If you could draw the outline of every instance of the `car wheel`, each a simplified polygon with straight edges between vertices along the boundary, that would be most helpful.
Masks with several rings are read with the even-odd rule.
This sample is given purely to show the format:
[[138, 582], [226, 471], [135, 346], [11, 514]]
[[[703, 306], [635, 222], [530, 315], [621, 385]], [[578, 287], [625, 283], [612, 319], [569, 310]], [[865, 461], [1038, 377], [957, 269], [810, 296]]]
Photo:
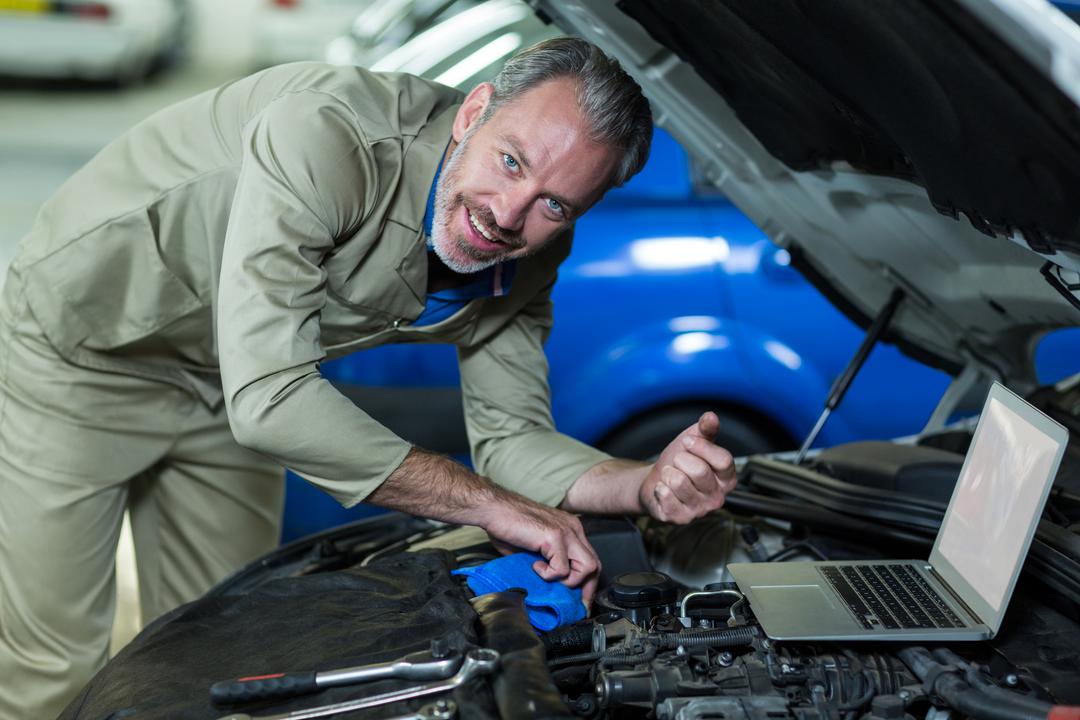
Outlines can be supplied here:
[[617, 457], [646, 460], [655, 457], [681, 432], [708, 410], [715, 411], [721, 420], [716, 442], [730, 451], [735, 457], [784, 449], [792, 447], [792, 442], [779, 429], [768, 427], [768, 421], [752, 413], [730, 408], [720, 408], [704, 403], [693, 403], [659, 409], [629, 421], [598, 444], [599, 448]]

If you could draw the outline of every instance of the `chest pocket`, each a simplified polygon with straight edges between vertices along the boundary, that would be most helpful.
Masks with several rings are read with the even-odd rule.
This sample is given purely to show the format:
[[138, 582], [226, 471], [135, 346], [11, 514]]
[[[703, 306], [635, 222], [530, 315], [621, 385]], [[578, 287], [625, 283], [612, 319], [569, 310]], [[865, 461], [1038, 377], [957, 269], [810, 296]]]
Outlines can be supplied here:
[[327, 280], [327, 304], [323, 311], [321, 322], [324, 346], [341, 345], [373, 333], [411, 322], [423, 311], [427, 272], [426, 247], [420, 232], [390, 221], [384, 224], [374, 240], [362, 231], [341, 246], [326, 260]]

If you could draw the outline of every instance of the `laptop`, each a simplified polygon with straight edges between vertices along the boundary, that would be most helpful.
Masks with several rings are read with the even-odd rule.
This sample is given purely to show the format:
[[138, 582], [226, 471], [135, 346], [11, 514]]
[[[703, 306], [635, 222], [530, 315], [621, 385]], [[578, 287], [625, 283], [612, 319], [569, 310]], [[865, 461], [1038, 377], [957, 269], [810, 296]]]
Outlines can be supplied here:
[[992, 639], [999, 629], [1069, 438], [1066, 429], [996, 382], [990, 390], [929, 559], [825, 562], [731, 563], [728, 567], [767, 636], [776, 640], [960, 641]]

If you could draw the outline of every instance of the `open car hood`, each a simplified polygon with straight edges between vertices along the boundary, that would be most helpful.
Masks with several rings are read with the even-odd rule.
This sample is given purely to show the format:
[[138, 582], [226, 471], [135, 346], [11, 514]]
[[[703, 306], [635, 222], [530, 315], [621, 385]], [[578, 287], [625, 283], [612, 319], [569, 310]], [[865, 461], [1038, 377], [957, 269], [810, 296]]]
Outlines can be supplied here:
[[533, 0], [532, 4], [564, 30], [599, 43], [635, 76], [652, 102], [655, 118], [704, 163], [708, 177], [779, 245], [789, 250], [794, 264], [848, 315], [865, 327], [898, 288], [906, 294], [884, 338], [918, 359], [956, 374], [965, 367], [999, 378], [1022, 393], [1035, 386], [1034, 346], [1048, 330], [1080, 323], [1080, 28], [1058, 10], [1038, 0]]

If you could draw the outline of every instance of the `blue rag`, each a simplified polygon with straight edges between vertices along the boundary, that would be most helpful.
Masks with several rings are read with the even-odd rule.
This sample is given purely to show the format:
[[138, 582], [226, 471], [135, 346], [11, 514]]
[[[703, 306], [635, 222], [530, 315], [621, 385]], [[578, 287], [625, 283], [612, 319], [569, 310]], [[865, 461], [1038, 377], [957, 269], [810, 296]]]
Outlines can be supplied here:
[[530, 622], [538, 630], [547, 631], [584, 618], [586, 613], [580, 588], [570, 588], [560, 582], [549, 582], [542, 579], [532, 568], [533, 562], [544, 559], [540, 555], [532, 553], [516, 553], [493, 560], [482, 565], [453, 570], [453, 574], [466, 576], [467, 585], [477, 595], [505, 591], [512, 588], [520, 588], [526, 591], [525, 605]]

